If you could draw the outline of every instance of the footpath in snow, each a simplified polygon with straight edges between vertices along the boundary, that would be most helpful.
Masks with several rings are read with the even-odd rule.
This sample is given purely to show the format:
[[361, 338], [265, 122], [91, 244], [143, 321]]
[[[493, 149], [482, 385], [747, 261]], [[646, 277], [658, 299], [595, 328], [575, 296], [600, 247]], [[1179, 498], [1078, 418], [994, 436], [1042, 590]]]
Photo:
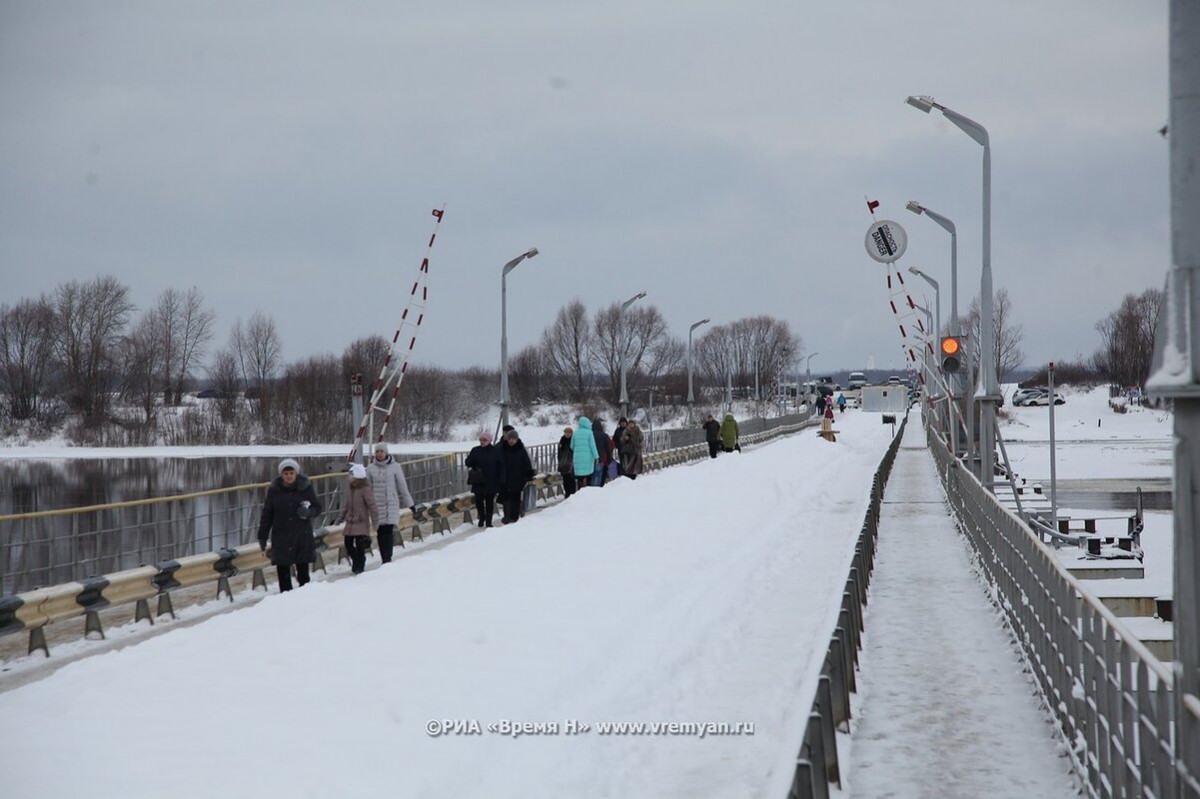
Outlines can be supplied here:
[[971, 567], [969, 550], [951, 518], [917, 417], [911, 418], [886, 490], [881, 519], [877, 559], [867, 609], [859, 688], [844, 789], [851, 797], [1015, 797], [1071, 797], [1076, 795], [1067, 760], [1056, 756], [1058, 745], [1000, 619]]
[[[785, 797], [870, 493], [870, 480], [889, 443], [891, 430], [876, 415], [848, 412], [837, 419], [838, 443], [822, 442], [811, 429], [768, 445], [591, 489], [504, 528], [493, 528], [348, 579], [323, 581], [116, 651], [81, 659], [41, 680], [0, 693], [0, 794], [7, 799], [50, 796], [160, 797], [168, 785], [190, 796], [465, 797], [766, 797]], [[683, 726], [654, 730], [649, 724], [729, 724], [704, 738]], [[602, 731], [607, 722], [648, 726]]]

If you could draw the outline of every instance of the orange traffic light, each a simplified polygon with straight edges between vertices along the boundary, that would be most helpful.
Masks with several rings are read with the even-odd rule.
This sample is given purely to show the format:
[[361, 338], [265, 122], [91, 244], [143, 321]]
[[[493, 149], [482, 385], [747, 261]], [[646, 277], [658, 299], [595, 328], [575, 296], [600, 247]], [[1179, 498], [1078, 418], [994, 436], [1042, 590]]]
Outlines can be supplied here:
[[960, 360], [961, 354], [961, 342], [960, 337], [952, 336], [942, 337], [940, 346], [943, 357], [942, 364], [942, 371], [949, 373], [957, 372], [961, 364]]

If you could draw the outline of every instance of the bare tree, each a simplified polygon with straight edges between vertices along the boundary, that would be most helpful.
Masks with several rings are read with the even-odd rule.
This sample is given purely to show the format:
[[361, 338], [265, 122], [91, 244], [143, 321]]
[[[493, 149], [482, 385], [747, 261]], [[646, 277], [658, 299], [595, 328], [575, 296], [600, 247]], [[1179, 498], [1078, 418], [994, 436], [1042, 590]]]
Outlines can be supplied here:
[[197, 287], [193, 287], [184, 293], [169, 287], [159, 295], [151, 311], [151, 317], [162, 347], [161, 376], [164, 403], [175, 406], [181, 405], [185, 383], [190, 379], [192, 371], [201, 363], [205, 347], [212, 337], [212, 328], [215, 318], [214, 312], [204, 308], [202, 295]]
[[597, 312], [594, 318], [593, 333], [592, 363], [596, 370], [608, 376], [613, 403], [619, 400], [620, 373], [623, 353], [627, 380], [627, 390], [632, 390], [635, 384], [644, 382], [641, 371], [648, 352], [657, 347], [669, 336], [666, 321], [656, 306], [651, 305], [626, 310], [622, 320], [620, 305], [615, 303]]
[[1113, 382], [1122, 386], [1143, 386], [1149, 375], [1153, 353], [1155, 332], [1164, 302], [1164, 293], [1157, 289], [1148, 289], [1140, 295], [1126, 294], [1119, 308], [1095, 324], [1102, 340], [1102, 346], [1093, 359], [1098, 370]]
[[238, 363], [243, 382], [248, 388], [253, 387], [255, 393], [259, 418], [264, 421], [270, 416], [271, 403], [270, 398], [271, 382], [278, 370], [281, 354], [281, 342], [273, 318], [257, 310], [244, 326], [240, 319], [235, 323], [231, 333], [230, 344]]
[[348, 391], [341, 377], [340, 360], [331, 354], [310, 357], [287, 365], [274, 393], [272, 411], [269, 421], [270, 428], [264, 431], [268, 439], [294, 442], [334, 441], [347, 439], [352, 431], [350, 420]]
[[577, 402], [582, 402], [586, 399], [588, 387], [587, 380], [590, 367], [592, 344], [592, 332], [585, 306], [577, 299], [559, 310], [554, 323], [543, 332], [541, 341], [547, 375], [559, 392]]
[[6, 395], [9, 415], [15, 420], [26, 420], [40, 415], [52, 369], [54, 313], [48, 300], [44, 296], [36, 300], [23, 300], [13, 307], [0, 306], [0, 387]]
[[115, 348], [134, 307], [128, 298], [128, 289], [111, 276], [100, 276], [87, 283], [72, 281], [56, 288], [53, 301], [56, 317], [56, 353], [63, 366], [68, 406], [82, 414], [84, 425], [93, 425], [103, 420], [110, 404], [109, 394]]
[[[993, 304], [994, 339], [992, 356], [999, 384], [1005, 382], [1008, 375], [1024, 363], [1024, 354], [1021, 348], [1023, 340], [1023, 327], [1015, 323], [1010, 299], [1007, 290], [1002, 288], [995, 293]], [[982, 345], [980, 323], [981, 315], [979, 298], [975, 297], [971, 302], [966, 321], [966, 328], [969, 332], [970, 342], [969, 350], [976, 368], [980, 363]]]
[[164, 345], [154, 312], [152, 311], [143, 315], [131, 333], [123, 338], [119, 349], [120, 365], [118, 372], [120, 376], [120, 390], [124, 400], [138, 407], [143, 413], [145, 427], [150, 427], [154, 422], [157, 408], [156, 399], [160, 392], [163, 369]]
[[236, 357], [231, 347], [219, 351], [214, 355], [207, 371], [212, 387], [220, 393], [216, 401], [221, 420], [227, 424], [235, 420], [242, 405], [239, 395], [240, 375]]
[[693, 352], [701, 373], [710, 384], [722, 385], [730, 376], [736, 386], [753, 386], [757, 382], [761, 394], [777, 383], [794, 363], [802, 348], [802, 340], [792, 332], [787, 322], [767, 315], [759, 315], [712, 328], [700, 339]]
[[[347, 386], [351, 374], [363, 374], [366, 398], [368, 402], [380, 373], [392, 348], [387, 339], [378, 334], [357, 339], [347, 346], [342, 356], [342, 376]], [[399, 365], [393, 362], [392, 367]]]
[[455, 401], [454, 381], [448, 371], [434, 367], [410, 367], [404, 383], [404, 401], [398, 404], [394, 412], [389, 438], [394, 441], [403, 438], [421, 439], [446, 437], [456, 417], [457, 405]]
[[543, 348], [537, 345], [530, 345], [518, 352], [510, 361], [509, 366], [510, 382], [513, 404], [519, 407], [525, 407], [545, 397], [546, 389], [550, 381]]

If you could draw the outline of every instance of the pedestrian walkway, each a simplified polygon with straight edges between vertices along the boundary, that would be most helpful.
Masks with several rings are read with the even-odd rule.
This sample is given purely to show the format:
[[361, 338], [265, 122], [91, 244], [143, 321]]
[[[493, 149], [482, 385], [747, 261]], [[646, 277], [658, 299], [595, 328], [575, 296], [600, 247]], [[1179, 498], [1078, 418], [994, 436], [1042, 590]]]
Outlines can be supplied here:
[[1070, 797], [1076, 795], [1067, 759], [1057, 756], [1060, 743], [1040, 706], [1034, 683], [1022, 672], [1021, 658], [971, 566], [970, 551], [949, 514], [922, 428], [911, 419], [886, 489], [881, 518], [878, 552], [866, 616], [858, 699], [851, 734], [844, 788], [851, 797]]

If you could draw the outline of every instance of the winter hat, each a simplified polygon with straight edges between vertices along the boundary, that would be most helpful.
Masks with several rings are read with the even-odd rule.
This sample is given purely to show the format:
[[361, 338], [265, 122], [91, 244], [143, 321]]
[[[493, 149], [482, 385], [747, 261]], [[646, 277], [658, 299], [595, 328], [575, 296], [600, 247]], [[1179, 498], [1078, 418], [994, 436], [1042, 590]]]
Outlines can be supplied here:
[[491, 434], [487, 432], [484, 432], [479, 435], [479, 440], [484, 442], [491, 443], [493, 439]]
[[377, 453], [381, 451], [388, 454], [388, 445], [384, 442], [379, 442], [374, 445], [373, 451]]
[[298, 475], [301, 471], [298, 462], [292, 458], [285, 458], [278, 464], [278, 471], [280, 475], [287, 469], [295, 471]]
[[349, 471], [351, 478], [358, 479], [365, 479], [367, 476], [366, 468], [361, 464], [356, 463], [351, 466]]

